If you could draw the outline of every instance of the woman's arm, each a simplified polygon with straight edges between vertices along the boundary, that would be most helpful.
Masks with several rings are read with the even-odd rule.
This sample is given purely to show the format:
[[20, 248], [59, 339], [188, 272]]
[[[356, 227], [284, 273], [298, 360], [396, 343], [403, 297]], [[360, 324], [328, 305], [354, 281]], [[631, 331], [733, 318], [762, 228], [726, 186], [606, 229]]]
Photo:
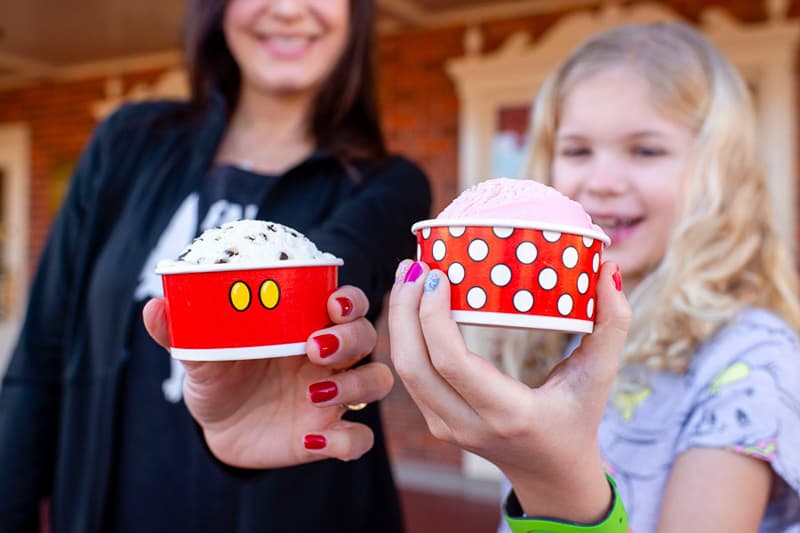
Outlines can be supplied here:
[[5, 531], [35, 530], [41, 500], [48, 495], [51, 486], [58, 438], [58, 416], [64, 345], [68, 333], [66, 324], [75, 310], [70, 308], [73, 283], [76, 274], [79, 251], [86, 236], [85, 222], [92, 196], [96, 191], [101, 170], [104, 164], [110, 126], [108, 121], [99, 126], [81, 157], [71, 181], [65, 201], [53, 224], [32, 285], [25, 318], [0, 394], [0, 519]]
[[391, 286], [395, 269], [401, 258], [413, 255], [415, 248], [415, 240], [409, 229], [412, 224], [429, 216], [431, 201], [430, 187], [426, 176], [416, 165], [401, 157], [392, 157], [387, 162], [364, 177], [364, 182], [353, 196], [339, 204], [324, 223], [306, 234], [319, 248], [344, 259], [345, 264], [340, 271], [340, 284], [356, 285], [366, 293], [371, 308], [368, 318], [374, 319], [381, 310], [384, 296]]

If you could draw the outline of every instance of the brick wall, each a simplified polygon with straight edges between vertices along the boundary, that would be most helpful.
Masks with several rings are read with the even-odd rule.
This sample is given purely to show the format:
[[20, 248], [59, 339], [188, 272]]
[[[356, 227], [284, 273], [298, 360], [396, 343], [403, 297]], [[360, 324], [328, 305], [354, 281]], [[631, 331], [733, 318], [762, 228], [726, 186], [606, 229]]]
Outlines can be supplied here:
[[[457, 137], [458, 103], [453, 86], [443, 68], [448, 59], [462, 55], [463, 26], [453, 28], [417, 31], [381, 38], [379, 48], [382, 114], [391, 148], [417, 161], [431, 176], [434, 195], [434, 210], [440, 210], [457, 192]], [[91, 105], [104, 97], [104, 79], [99, 78], [65, 83], [49, 84], [0, 92], [0, 123], [23, 122], [30, 125], [32, 133], [30, 264], [35, 264], [54, 213], [52, 197], [58, 196], [64, 171], [76, 160], [95, 122], [91, 114]], [[383, 405], [391, 454], [397, 459], [409, 459], [456, 465], [460, 462], [460, 451], [437, 441], [427, 431], [421, 416], [399, 383]], [[536, 38], [564, 13], [495, 22], [483, 25], [486, 51], [495, 48], [514, 32], [524, 30]], [[765, 19], [762, 3], [749, 0], [737, 0], [723, 4], [737, 19], [751, 21]], [[674, 9], [691, 20], [696, 20], [701, 9], [708, 5], [723, 3], [709, 0], [676, 0], [670, 3]], [[385, 318], [379, 324], [378, 360], [389, 360]], [[123, 77], [126, 90], [136, 83], [153, 81], [161, 72], [151, 71]], [[800, 15], [800, 2], [794, 1], [789, 12], [794, 17]]]

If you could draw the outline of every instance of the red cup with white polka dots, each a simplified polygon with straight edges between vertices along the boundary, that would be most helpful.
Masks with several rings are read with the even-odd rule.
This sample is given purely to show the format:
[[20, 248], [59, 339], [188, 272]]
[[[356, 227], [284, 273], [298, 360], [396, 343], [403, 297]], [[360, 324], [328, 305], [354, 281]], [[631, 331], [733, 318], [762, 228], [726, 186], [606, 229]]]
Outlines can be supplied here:
[[487, 218], [427, 219], [411, 227], [417, 238], [417, 258], [445, 273], [451, 284], [452, 318], [458, 323], [519, 328], [530, 328], [589, 333], [593, 330], [596, 306], [596, 286], [604, 246], [610, 244], [610, 239], [599, 229], [523, 220]]

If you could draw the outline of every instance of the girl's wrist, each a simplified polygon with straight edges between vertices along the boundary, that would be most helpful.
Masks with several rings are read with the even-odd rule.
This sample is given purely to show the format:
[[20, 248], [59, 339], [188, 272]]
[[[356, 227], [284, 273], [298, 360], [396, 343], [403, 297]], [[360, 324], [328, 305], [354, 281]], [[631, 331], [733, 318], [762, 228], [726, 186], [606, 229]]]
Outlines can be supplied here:
[[545, 475], [525, 474], [507, 474], [525, 516], [532, 517], [546, 517], [586, 524], [593, 524], [607, 516], [613, 501], [613, 495], [599, 457], [594, 461], [584, 461], [552, 474]]

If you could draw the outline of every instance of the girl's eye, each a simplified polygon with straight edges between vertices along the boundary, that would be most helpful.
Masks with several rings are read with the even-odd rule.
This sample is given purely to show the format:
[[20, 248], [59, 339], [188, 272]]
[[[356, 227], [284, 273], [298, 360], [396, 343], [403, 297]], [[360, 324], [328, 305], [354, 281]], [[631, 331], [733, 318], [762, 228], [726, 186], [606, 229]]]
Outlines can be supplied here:
[[662, 156], [667, 154], [666, 150], [660, 148], [643, 146], [637, 146], [632, 148], [632, 155], [637, 157], [652, 158]]
[[567, 157], [584, 157], [590, 155], [591, 153], [590, 149], [583, 147], [571, 147], [567, 148], [563, 148], [561, 152], [562, 156]]

